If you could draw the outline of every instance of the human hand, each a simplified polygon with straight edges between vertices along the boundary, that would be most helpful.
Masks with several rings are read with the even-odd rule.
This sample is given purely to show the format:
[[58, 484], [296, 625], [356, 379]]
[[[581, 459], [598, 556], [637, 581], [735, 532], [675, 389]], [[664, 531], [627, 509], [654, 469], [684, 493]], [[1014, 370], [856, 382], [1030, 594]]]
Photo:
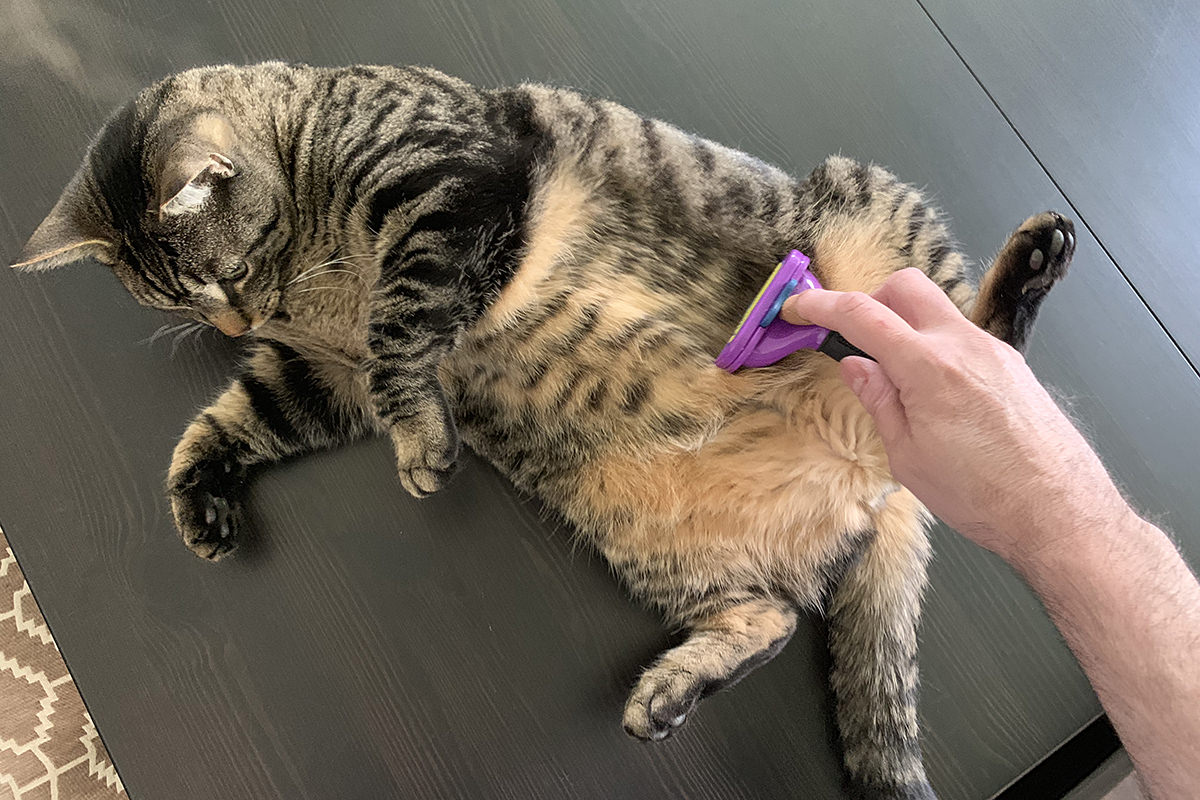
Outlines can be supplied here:
[[1082, 529], [1080, 515], [1112, 518], [1114, 513], [1131, 513], [1095, 453], [1042, 387], [1016, 350], [970, 323], [936, 285], [919, 270], [909, 269], [893, 274], [873, 296], [813, 289], [791, 297], [782, 308], [783, 319], [799, 325], [809, 321], [837, 331], [878, 361], [848, 356], [841, 363], [842, 376], [875, 420], [895, 477], [944, 521], [975, 542], [1018, 564], [1045, 546], [1067, 545], [1062, 532]]

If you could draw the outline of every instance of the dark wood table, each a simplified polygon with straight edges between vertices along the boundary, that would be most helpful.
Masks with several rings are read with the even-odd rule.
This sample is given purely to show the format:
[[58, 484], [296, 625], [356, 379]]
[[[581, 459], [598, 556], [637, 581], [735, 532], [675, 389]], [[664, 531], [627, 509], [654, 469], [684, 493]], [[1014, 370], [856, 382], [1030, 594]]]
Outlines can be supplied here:
[[[137, 308], [103, 267], [91, 264], [38, 276], [0, 273], [0, 519], [132, 798], [721, 798], [841, 797], [841, 775], [829, 720], [823, 633], [815, 620], [804, 625], [782, 656], [733, 691], [711, 699], [676, 741], [649, 747], [626, 738], [618, 719], [636, 672], [669, 641], [653, 615], [629, 603], [598, 556], [577, 549], [485, 464], [473, 459], [448, 490], [419, 504], [400, 490], [386, 442], [368, 442], [273, 469], [257, 483], [252, 498], [260, 545], [251, 556], [210, 566], [187, 553], [171, 528], [161, 486], [170, 452], [187, 419], [225, 382], [237, 353], [213, 334], [179, 343], [146, 341], [168, 319]], [[0, 34], [0, 253], [11, 258], [57, 195], [107, 111], [153, 78], [194, 64], [279, 58], [320, 63], [425, 63], [488, 86], [529, 79], [584, 88], [804, 173], [831, 151], [879, 162], [933, 191], [968, 251], [986, 258], [1028, 213], [1054, 207], [1082, 218], [1073, 273], [1049, 300], [1029, 355], [1040, 376], [1063, 394], [1132, 498], [1177, 532], [1193, 563], [1200, 559], [1200, 378], [1178, 346], [1197, 353], [1194, 220], [1199, 212], [1195, 86], [1182, 70], [1195, 55], [1196, 15], [1073, 3], [1071, 13], [1020, 0], [1002, 14], [981, 3], [884, 3], [832, 0], [806, 8], [783, 2], [522, 0], [397, 3], [17, 1]], [[1096, 699], [1034, 597], [1000, 561], [939, 529], [921, 647], [926, 755], [933, 782], [946, 800], [991, 797], [1100, 713]], [[1131, 90], [1122, 71], [1091, 68], [1101, 45], [1129, 68], [1152, 60]], [[1139, 104], [1120, 133], [1127, 91]]]

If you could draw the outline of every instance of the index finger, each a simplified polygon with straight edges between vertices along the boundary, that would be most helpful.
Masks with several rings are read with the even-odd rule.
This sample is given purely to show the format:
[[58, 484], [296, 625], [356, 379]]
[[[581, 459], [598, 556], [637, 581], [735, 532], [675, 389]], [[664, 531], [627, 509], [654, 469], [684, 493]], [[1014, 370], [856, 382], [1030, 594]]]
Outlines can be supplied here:
[[918, 334], [902, 317], [879, 301], [862, 292], [842, 292], [813, 288], [793, 296], [786, 301], [782, 309], [784, 320], [801, 319], [839, 332], [854, 345], [865, 351], [881, 363], [898, 358], [915, 343]]
[[919, 331], [953, 321], [963, 321], [963, 314], [942, 289], [923, 272], [911, 267], [892, 274], [871, 296], [898, 314], [915, 329]]

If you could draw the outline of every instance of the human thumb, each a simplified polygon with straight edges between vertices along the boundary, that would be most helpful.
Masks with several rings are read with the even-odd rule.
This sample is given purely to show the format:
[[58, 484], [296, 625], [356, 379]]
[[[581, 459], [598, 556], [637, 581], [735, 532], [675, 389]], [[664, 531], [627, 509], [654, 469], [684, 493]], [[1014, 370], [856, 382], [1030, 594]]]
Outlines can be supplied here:
[[907, 427], [906, 415], [897, 388], [878, 363], [861, 357], [847, 357], [841, 361], [841, 374], [843, 379], [874, 419], [881, 435], [885, 441], [892, 441], [899, 437]]

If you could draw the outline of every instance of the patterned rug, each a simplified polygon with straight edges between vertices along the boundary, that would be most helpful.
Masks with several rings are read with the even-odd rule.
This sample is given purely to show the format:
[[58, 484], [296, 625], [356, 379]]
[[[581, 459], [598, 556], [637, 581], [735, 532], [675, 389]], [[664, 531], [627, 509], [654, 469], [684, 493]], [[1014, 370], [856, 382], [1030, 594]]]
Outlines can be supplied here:
[[124, 789], [104, 748], [4, 536], [0, 530], [0, 800], [126, 800]]

